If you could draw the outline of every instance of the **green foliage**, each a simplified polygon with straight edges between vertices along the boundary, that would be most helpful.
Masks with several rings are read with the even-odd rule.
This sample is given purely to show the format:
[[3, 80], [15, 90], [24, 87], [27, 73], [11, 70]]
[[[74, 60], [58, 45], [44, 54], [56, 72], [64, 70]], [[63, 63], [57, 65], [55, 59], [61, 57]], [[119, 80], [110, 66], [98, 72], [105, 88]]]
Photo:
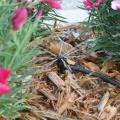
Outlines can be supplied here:
[[87, 23], [87, 27], [91, 29], [96, 31], [96, 41], [97, 39], [96, 45], [94, 50], [101, 50], [101, 49], [105, 51], [110, 55], [114, 58], [113, 59], [119, 63], [120, 63], [120, 32], [119, 34], [120, 26], [120, 11], [114, 10], [111, 8], [111, 1], [113, 0], [103, 0], [103, 4], [101, 4], [98, 8], [94, 8], [89, 11], [90, 12], [89, 19]]
[[[9, 81], [9, 85], [10, 85], [12, 90], [11, 93], [4, 96], [0, 97], [0, 114], [3, 115], [8, 116], [8, 118], [14, 118], [19, 116], [19, 112], [18, 111], [23, 109], [23, 108], [27, 106], [27, 104], [25, 101], [26, 94], [23, 94], [22, 91], [26, 89], [27, 89], [25, 85], [26, 83], [26, 78], [28, 75], [28, 74], [23, 77], [23, 73], [17, 71], [30, 67], [30, 65], [26, 63], [35, 55], [36, 55], [36, 50], [31, 50], [31, 51], [27, 49], [27, 42], [28, 44], [31, 36], [31, 35], [35, 28], [37, 24], [37, 22], [31, 23], [32, 22], [27, 22], [27, 24], [18, 32], [14, 33], [11, 29], [11, 23], [10, 21], [13, 9], [14, 9], [14, 5], [12, 5], [8, 7], [3, 5], [1, 6], [0, 7], [0, 66], [12, 70], [12, 75]], [[21, 76], [21, 80], [19, 77], [17, 76]], [[26, 33], [27, 31], [27, 35]]]
[[[38, 51], [34, 49], [30, 50], [28, 48], [28, 44], [30, 43], [31, 37], [33, 41], [35, 38], [36, 37], [42, 37], [44, 32], [48, 31], [47, 29], [43, 29], [42, 27], [44, 23], [44, 20], [48, 19], [55, 20], [59, 18], [61, 18], [55, 13], [56, 12], [44, 4], [40, 4], [36, 7], [44, 7], [45, 12], [43, 15], [44, 17], [39, 21], [35, 19], [35, 15], [37, 15], [38, 10], [38, 8], [36, 13], [30, 15], [25, 25], [17, 32], [13, 32], [12, 30], [11, 21], [11, 17], [16, 6], [22, 6], [22, 3], [16, 3], [16, 0], [4, 0], [0, 1], [0, 66], [6, 68], [10, 69], [12, 72], [11, 78], [9, 80], [9, 84], [12, 90], [9, 94], [5, 95], [0, 97], [0, 115], [3, 115], [8, 117], [9, 118], [13, 119], [19, 116], [20, 115], [18, 111], [19, 111], [25, 108], [26, 107], [28, 107], [28, 105], [25, 100], [25, 98], [29, 96], [30, 94], [29, 95], [24, 93], [24, 92], [27, 88], [27, 83], [30, 82], [30, 80], [28, 81], [26, 78], [36, 71], [26, 72], [22, 72], [22, 70], [27, 69], [32, 66], [28, 63], [33, 57], [33, 56], [37, 55]], [[38, 32], [38, 34], [36, 36], [35, 33], [36, 29]], [[32, 3], [31, 5], [30, 3], [29, 7], [33, 7]], [[48, 13], [51, 12], [50, 14]]]
[[[37, 14], [40, 9], [43, 9], [44, 11], [44, 13], [42, 17], [42, 20], [39, 22], [35, 32], [33, 32], [32, 36], [32, 40], [34, 40], [34, 38], [42, 36], [43, 37], [44, 37], [50, 34], [52, 29], [52, 25], [51, 27], [52, 24], [48, 24], [50, 23], [58, 21], [65, 22], [67, 21], [63, 20], [66, 18], [63, 17], [58, 15], [55, 10], [45, 4], [41, 3], [34, 5], [35, 12], [34, 13], [30, 12], [31, 13], [30, 16], [32, 16], [31, 21], [34, 22]], [[30, 5], [31, 9], [33, 7], [32, 4]]]

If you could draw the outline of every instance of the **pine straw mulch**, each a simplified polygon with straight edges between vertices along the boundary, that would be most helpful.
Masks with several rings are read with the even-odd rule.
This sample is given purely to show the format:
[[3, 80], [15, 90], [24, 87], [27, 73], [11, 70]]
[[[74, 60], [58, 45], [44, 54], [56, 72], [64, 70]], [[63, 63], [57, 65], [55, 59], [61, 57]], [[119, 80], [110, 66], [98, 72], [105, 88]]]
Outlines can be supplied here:
[[[55, 60], [55, 55], [63, 54], [61, 55], [66, 54], [67, 59], [71, 65], [75, 63], [80, 64], [92, 70], [106, 75], [119, 81], [120, 81], [120, 73], [117, 69], [117, 66], [113, 63], [111, 59], [103, 63], [100, 58], [103, 54], [94, 52], [88, 55], [85, 54], [86, 50], [94, 44], [86, 44], [91, 41], [94, 37], [93, 32], [86, 33], [86, 36], [79, 37], [79, 32], [85, 28], [80, 25], [73, 25], [66, 27], [60, 28], [56, 28], [51, 35], [45, 38], [41, 41], [37, 41], [29, 47], [36, 47], [38, 48], [43, 52], [32, 60], [34, 64], [33, 68], [37, 70], [37, 73], [33, 75], [34, 80], [30, 86], [29, 93], [34, 93], [31, 97], [26, 100], [31, 106], [31, 110], [26, 111], [22, 112], [22, 116], [21, 120], [27, 119], [28, 120], [120, 120], [120, 90], [109, 84], [105, 83], [101, 80], [95, 77], [81, 73], [71, 73], [70, 71], [66, 70], [64, 74], [59, 73], [57, 66], [48, 63]], [[61, 48], [62, 45], [62, 50]]]

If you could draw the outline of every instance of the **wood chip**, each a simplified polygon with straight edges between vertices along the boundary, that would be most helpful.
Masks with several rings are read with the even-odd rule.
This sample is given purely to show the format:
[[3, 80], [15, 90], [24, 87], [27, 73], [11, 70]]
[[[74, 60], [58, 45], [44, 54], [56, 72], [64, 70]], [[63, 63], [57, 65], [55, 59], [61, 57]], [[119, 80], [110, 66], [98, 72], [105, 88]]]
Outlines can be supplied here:
[[105, 107], [105, 109], [100, 113], [98, 118], [101, 120], [112, 120], [112, 118], [116, 115], [117, 111], [117, 108], [113, 106], [109, 105], [110, 106]]
[[[73, 49], [74, 51], [75, 48], [71, 45], [70, 44], [63, 41], [57, 38], [53, 39], [49, 38], [48, 39], [44, 39], [42, 44], [44, 45], [46, 49], [47, 49], [51, 52], [57, 55], [59, 55], [59, 53], [64, 54], [70, 50]], [[62, 50], [61, 48], [62, 46]]]
[[94, 63], [90, 62], [87, 62], [83, 60], [82, 63], [83, 61], [84, 66], [85, 66], [91, 70], [94, 71], [99, 72], [100, 70], [99, 66]]
[[39, 115], [44, 117], [47, 118], [54, 120], [76, 120], [71, 118], [66, 118], [62, 116], [56, 112], [49, 110], [45, 110], [43, 111], [34, 111], [35, 113], [39, 113]]
[[6, 120], [6, 118], [2, 116], [0, 116], [0, 120]]
[[71, 65], [75, 65], [75, 62], [69, 59], [66, 59], [67, 63]]
[[27, 114], [24, 114], [24, 119], [29, 120], [38, 120], [35, 116]]
[[65, 82], [58, 76], [56, 72], [49, 72], [51, 73], [47, 73], [49, 74], [47, 75], [50, 80], [59, 88], [57, 89], [63, 89], [65, 85]]
[[70, 94], [67, 94], [63, 100], [63, 102], [59, 109], [57, 110], [59, 114], [62, 114], [65, 110], [69, 109], [69, 107], [73, 104], [74, 104], [75, 101], [74, 101], [76, 97], [76, 94], [74, 92]]
[[109, 72], [109, 71], [115, 67], [115, 65], [111, 59], [109, 59], [104, 65], [101, 70], [101, 73], [105, 74]]
[[83, 92], [83, 91], [78, 84], [76, 80], [76, 79], [77, 78], [73, 79], [75, 76], [73, 74], [72, 75], [70, 71], [66, 71], [66, 75], [67, 74], [65, 79], [67, 80], [65, 80], [66, 84], [70, 84], [70, 85], [80, 96], [82, 94], [81, 91]]
[[109, 99], [110, 95], [109, 91], [108, 93], [107, 91], [102, 98], [100, 102], [97, 107], [97, 108], [100, 112], [103, 111], [103, 110]]
[[50, 91], [45, 88], [40, 89], [38, 91], [40, 92], [49, 99], [53, 101], [58, 99], [50, 92]]

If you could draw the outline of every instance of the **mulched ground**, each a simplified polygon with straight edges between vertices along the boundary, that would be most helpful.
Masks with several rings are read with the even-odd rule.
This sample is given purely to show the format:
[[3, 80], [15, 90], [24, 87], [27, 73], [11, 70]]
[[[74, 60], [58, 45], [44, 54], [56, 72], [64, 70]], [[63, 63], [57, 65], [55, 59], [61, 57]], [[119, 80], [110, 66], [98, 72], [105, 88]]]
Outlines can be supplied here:
[[64, 73], [60, 73], [59, 69], [56, 64], [53, 63], [58, 55], [63, 55], [66, 57], [69, 64], [73, 64], [75, 63], [80, 64], [87, 68], [92, 70], [106, 75], [119, 81], [120, 81], [120, 72], [118, 71], [116, 66], [111, 59], [110, 59], [105, 62], [101, 61], [101, 56], [104, 57], [102, 52], [99, 53], [93, 52], [87, 56], [86, 51], [87, 49], [95, 45], [90, 41], [94, 41], [94, 37], [93, 32], [86, 33], [83, 37], [79, 37], [79, 33], [85, 28], [81, 25], [73, 25], [65, 27], [59, 28], [55, 28], [52, 34], [41, 41], [34, 42], [30, 47], [37, 47], [41, 51], [39, 55], [32, 60], [34, 64], [33, 68], [37, 70], [37, 73], [33, 75], [34, 81], [30, 85], [29, 93], [33, 93], [33, 95], [26, 100], [31, 105], [31, 109], [26, 111], [22, 112], [22, 116], [21, 120], [26, 120], [24, 119], [31, 120], [120, 120], [120, 90], [109, 84], [102, 81], [102, 80], [83, 73], [71, 73], [68, 69]]

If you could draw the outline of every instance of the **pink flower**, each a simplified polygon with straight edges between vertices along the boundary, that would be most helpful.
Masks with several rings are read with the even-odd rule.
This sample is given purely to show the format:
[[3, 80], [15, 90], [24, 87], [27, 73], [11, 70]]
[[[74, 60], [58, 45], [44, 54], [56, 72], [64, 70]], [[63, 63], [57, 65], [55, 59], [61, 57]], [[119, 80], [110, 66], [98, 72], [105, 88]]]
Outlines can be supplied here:
[[86, 9], [88, 10], [92, 8], [93, 8], [93, 2], [90, 1], [90, 0], [86, 0], [83, 2]]
[[11, 71], [3, 68], [0, 68], [0, 83], [5, 84], [7, 84], [7, 80], [11, 73]]
[[96, 0], [96, 2], [94, 4], [95, 7], [99, 7], [101, 3], [102, 5], [103, 1], [104, 0]]
[[[32, 3], [32, 0], [25, 0], [25, 2], [30, 3]], [[21, 2], [21, 0], [16, 0], [17, 2]]]
[[28, 16], [28, 12], [26, 8], [19, 8], [15, 10], [12, 17], [12, 21], [13, 31], [17, 31], [19, 29], [24, 25], [26, 21]]
[[113, 10], [120, 10], [120, 0], [114, 0], [111, 2], [111, 6]]
[[32, 3], [32, 0], [25, 0], [25, 2], [30, 3], [28, 4]]
[[96, 2], [92, 2], [91, 0], [85, 0], [83, 3], [86, 9], [89, 10], [93, 8], [99, 7], [103, 2], [103, 0], [96, 0]]
[[7, 84], [7, 80], [11, 73], [11, 71], [3, 68], [0, 68], [0, 96], [1, 96], [10, 92], [11, 89], [10, 88]]
[[37, 14], [36, 18], [37, 20], [41, 19], [43, 13], [43, 9], [40, 9]]
[[61, 5], [56, 1], [58, 0], [39, 0], [42, 2], [53, 8], [58, 9], [62, 9]]
[[10, 92], [11, 91], [10, 87], [5, 84], [0, 83], [0, 96], [4, 95]]

